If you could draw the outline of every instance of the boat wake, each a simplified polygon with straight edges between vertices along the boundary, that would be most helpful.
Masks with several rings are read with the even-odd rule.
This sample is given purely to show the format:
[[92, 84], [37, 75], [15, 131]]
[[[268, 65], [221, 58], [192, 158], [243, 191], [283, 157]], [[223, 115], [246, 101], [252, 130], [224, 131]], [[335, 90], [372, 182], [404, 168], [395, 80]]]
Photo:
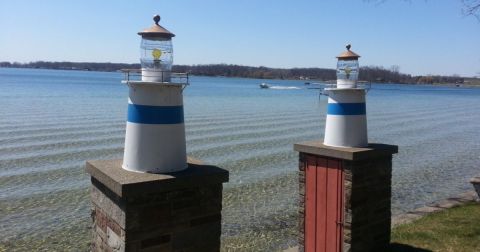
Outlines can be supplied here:
[[301, 89], [301, 88], [293, 86], [272, 86], [268, 88], [272, 89], [283, 90], [288, 90]]

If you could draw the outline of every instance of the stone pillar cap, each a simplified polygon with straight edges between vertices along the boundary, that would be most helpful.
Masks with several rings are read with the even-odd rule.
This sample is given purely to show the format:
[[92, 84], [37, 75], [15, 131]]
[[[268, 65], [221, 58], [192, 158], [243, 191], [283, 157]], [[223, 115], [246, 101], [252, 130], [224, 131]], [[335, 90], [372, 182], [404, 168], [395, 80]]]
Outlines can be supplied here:
[[476, 183], [480, 184], [480, 176], [476, 176], [476, 177], [471, 178], [469, 182], [473, 184], [478, 184]]
[[144, 173], [128, 171], [122, 168], [122, 159], [108, 160], [103, 160], [87, 161], [86, 166], [86, 172], [90, 174], [92, 178], [100, 182], [117, 195], [121, 197], [133, 196], [146, 193], [152, 193], [168, 191], [186, 187], [198, 186], [228, 182], [229, 178], [229, 173], [228, 171], [212, 165], [204, 165], [201, 161], [190, 158], [187, 159], [188, 169], [177, 172], [162, 174]]
[[384, 156], [388, 156], [393, 154], [398, 153], [398, 146], [394, 145], [381, 144], [377, 143], [369, 143], [367, 147], [362, 148], [340, 147], [333, 147], [324, 145], [322, 141], [308, 141], [294, 144], [294, 150], [299, 152], [322, 156], [354, 161], [359, 160], [370, 159]]

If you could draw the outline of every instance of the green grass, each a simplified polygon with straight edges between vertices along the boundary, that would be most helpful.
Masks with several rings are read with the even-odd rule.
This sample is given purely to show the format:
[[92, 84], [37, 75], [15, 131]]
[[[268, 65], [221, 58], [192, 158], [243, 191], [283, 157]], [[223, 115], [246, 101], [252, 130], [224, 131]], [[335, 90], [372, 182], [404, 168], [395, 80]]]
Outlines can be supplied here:
[[480, 251], [480, 204], [476, 203], [471, 203], [466, 205], [431, 214], [427, 216], [408, 224], [400, 225], [392, 230], [392, 251], [444, 251], [448, 252], [459, 251]]

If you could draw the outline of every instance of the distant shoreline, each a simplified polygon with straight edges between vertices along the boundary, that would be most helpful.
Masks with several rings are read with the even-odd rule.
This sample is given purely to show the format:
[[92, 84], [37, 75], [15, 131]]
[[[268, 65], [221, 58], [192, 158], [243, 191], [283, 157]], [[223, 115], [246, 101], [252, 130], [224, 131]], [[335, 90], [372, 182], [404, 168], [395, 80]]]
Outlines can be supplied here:
[[[221, 77], [234, 77], [273, 80], [296, 80], [303, 81], [307, 84], [314, 82], [333, 82], [336, 78], [336, 69], [314, 68], [298, 68], [284, 69], [221, 64], [212, 64], [210, 65], [174, 65], [171, 71], [178, 72], [187, 72], [192, 75], [198, 76]], [[389, 84], [387, 83], [400, 84], [414, 84], [456, 87], [480, 87], [480, 78], [472, 78], [456, 76], [413, 76], [395, 71], [386, 69], [382, 67], [363, 67], [360, 71], [359, 79], [370, 83]], [[113, 63], [71, 62], [51, 62], [37, 61], [39, 62], [21, 63], [0, 62], [0, 68], [21, 68], [34, 69], [57, 70], [89, 71], [102, 72], [117, 72], [123, 69], [139, 69], [141, 64]]]
[[438, 83], [434, 84], [421, 84], [424, 85], [428, 85], [444, 87], [451, 87], [468, 88], [480, 88], [480, 83], [474, 84], [461, 84], [443, 83]]

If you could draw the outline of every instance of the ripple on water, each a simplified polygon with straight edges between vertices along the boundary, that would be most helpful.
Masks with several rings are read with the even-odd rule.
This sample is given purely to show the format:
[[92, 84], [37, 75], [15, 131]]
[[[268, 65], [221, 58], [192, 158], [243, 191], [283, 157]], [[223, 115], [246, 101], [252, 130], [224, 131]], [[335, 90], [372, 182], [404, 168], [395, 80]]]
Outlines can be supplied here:
[[[116, 73], [65, 73], [81, 75], [85, 83], [62, 87], [65, 77], [51, 84], [55, 76], [28, 78], [31, 70], [22, 70], [16, 76], [18, 85], [9, 85], [9, 92], [0, 92], [0, 112], [4, 115], [0, 120], [0, 234], [0, 250], [86, 250], [89, 241], [90, 205], [88, 198], [89, 177], [84, 172], [84, 160], [120, 158], [123, 152], [126, 89], [119, 83]], [[288, 247], [296, 243], [298, 181], [297, 177], [298, 155], [293, 149], [293, 143], [322, 138], [326, 100], [318, 100], [318, 92], [314, 90], [258, 90], [258, 80], [192, 77], [192, 84], [185, 92], [185, 105], [187, 148], [189, 155], [230, 170], [230, 182], [225, 185], [222, 217], [222, 249], [226, 251], [243, 250], [269, 251]], [[457, 193], [469, 187], [467, 179], [478, 172], [480, 157], [480, 105], [478, 101], [480, 90], [465, 92], [443, 92], [417, 91], [411, 86], [398, 86], [399, 91], [373, 90], [368, 94], [369, 136], [371, 141], [399, 145], [399, 153], [393, 159], [393, 185], [392, 211], [398, 213], [423, 205], [427, 202]], [[287, 86], [304, 85], [293, 81], [277, 81]], [[24, 82], [36, 82], [25, 89]], [[102, 75], [101, 81], [92, 76]]]

